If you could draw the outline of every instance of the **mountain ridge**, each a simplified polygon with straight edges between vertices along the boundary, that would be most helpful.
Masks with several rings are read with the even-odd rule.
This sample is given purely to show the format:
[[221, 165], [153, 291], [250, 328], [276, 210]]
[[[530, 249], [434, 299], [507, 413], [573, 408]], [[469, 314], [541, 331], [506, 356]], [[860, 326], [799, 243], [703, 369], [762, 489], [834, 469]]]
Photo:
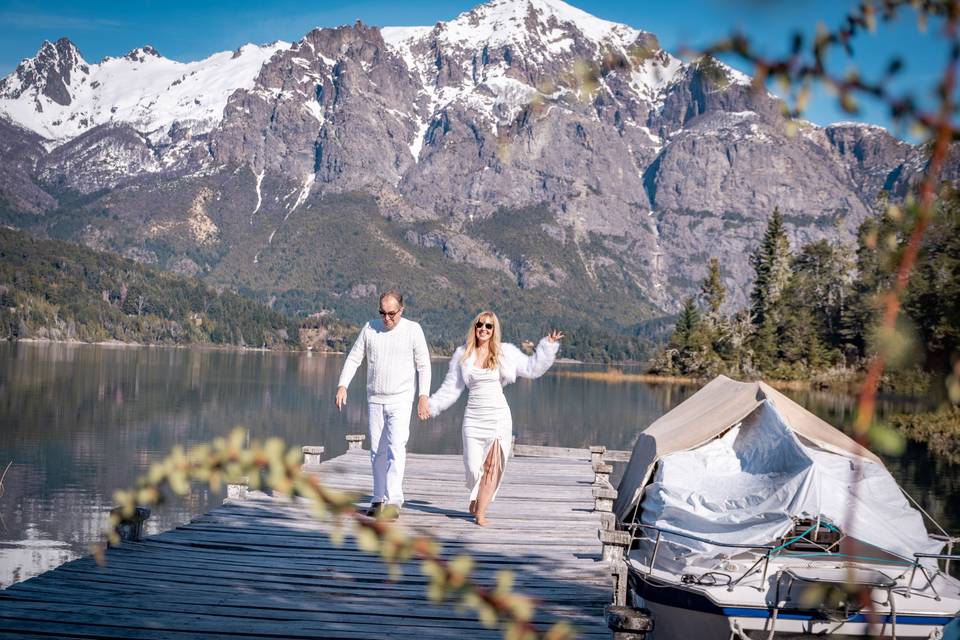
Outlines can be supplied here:
[[[885, 198], [902, 199], [925, 164], [924, 151], [871, 126], [795, 124], [796, 135], [788, 135], [779, 98], [753, 89], [750, 78], [715, 60], [683, 62], [661, 49], [654, 33], [602, 20], [558, 0], [493, 0], [431, 27], [378, 28], [362, 24], [312, 30], [296, 42], [242, 48], [194, 63], [175, 63], [144, 47], [129, 58], [107, 58], [95, 68], [62, 40], [0, 82], [0, 115], [10, 121], [36, 114], [34, 133], [0, 125], [0, 148], [31, 150], [0, 157], [0, 197], [42, 234], [57, 225], [43, 218], [63, 199], [86, 203], [70, 225], [73, 239], [253, 293], [265, 300], [298, 300], [295, 312], [316, 312], [324, 305], [344, 306], [333, 285], [315, 281], [313, 293], [292, 295], [297, 284], [279, 275], [274, 242], [291, 241], [290, 230], [308, 227], [317, 204], [362, 195], [390, 225], [390, 243], [415, 262], [439, 251], [438, 268], [470, 271], [450, 286], [454, 297], [490, 278], [507, 278], [514, 289], [490, 301], [537, 288], [564, 297], [576, 286], [595, 293], [598, 305], [619, 309], [596, 322], [605, 329], [632, 331], [631, 314], [671, 314], [695, 290], [710, 255], [721, 258], [732, 305], [744, 301], [751, 276], [747, 257], [774, 206], [784, 211], [795, 245], [822, 238], [850, 239], [861, 221], [876, 212]], [[388, 266], [368, 267], [362, 263], [330, 276], [364, 299], [398, 276]], [[532, 256], [486, 221], [499, 220], [516, 232], [551, 238], [557, 243], [549, 255]], [[104, 84], [90, 88], [102, 74], [104, 80], [146, 79], [119, 103]], [[233, 70], [221, 82], [188, 99], [213, 69]], [[290, 258], [301, 271], [326, 260], [318, 255], [313, 262]], [[618, 290], [640, 298], [634, 305], [615, 300]], [[73, 137], [37, 139], [37, 130]], [[67, 102], [62, 90], [80, 86]], [[537, 217], [505, 222], [535, 210]], [[335, 250], [319, 237], [313, 245]], [[957, 178], [956, 161], [946, 177]]]

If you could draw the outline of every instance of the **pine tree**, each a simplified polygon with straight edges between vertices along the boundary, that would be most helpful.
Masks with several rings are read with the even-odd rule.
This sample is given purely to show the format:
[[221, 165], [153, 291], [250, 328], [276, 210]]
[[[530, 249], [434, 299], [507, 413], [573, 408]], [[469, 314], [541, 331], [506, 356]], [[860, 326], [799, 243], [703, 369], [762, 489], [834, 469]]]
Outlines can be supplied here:
[[685, 300], [684, 306], [680, 313], [673, 333], [669, 342], [670, 346], [679, 349], [683, 349], [688, 346], [691, 337], [700, 325], [701, 320], [699, 310], [696, 305], [694, 299], [691, 297]]
[[714, 257], [709, 260], [708, 273], [701, 286], [700, 294], [701, 300], [705, 303], [709, 314], [718, 319], [720, 310], [725, 300], [726, 293], [726, 289], [722, 282], [718, 258]]
[[856, 359], [867, 357], [870, 348], [869, 341], [879, 317], [880, 294], [889, 287], [892, 269], [887, 240], [896, 237], [896, 225], [885, 215], [881, 218], [867, 218], [860, 226], [858, 230], [856, 261], [857, 276], [854, 281], [850, 300], [845, 306], [838, 335]]
[[942, 198], [935, 216], [926, 235], [904, 298], [904, 310], [917, 326], [926, 350], [926, 366], [933, 371], [950, 372], [951, 360], [960, 358], [960, 195], [954, 191]]
[[765, 322], [767, 316], [779, 300], [789, 281], [790, 273], [790, 249], [779, 208], [775, 208], [770, 219], [761, 244], [752, 255], [750, 260], [755, 272], [754, 286], [751, 295], [751, 312], [755, 325], [760, 326]]
[[822, 350], [827, 348], [842, 352], [843, 340], [841, 333], [842, 322], [851, 294], [851, 273], [852, 265], [844, 249], [825, 240], [822, 240], [803, 246], [792, 262], [793, 277], [788, 295], [797, 299], [787, 301], [794, 307], [798, 305], [809, 311], [811, 328], [817, 339], [821, 357], [826, 355]]
[[777, 356], [777, 332], [780, 320], [778, 309], [783, 294], [789, 283], [791, 274], [790, 267], [791, 259], [790, 248], [779, 209], [775, 208], [769, 222], [761, 244], [751, 256], [751, 264], [756, 272], [751, 297], [751, 316], [755, 329], [753, 347], [757, 365], [762, 369], [769, 369]]

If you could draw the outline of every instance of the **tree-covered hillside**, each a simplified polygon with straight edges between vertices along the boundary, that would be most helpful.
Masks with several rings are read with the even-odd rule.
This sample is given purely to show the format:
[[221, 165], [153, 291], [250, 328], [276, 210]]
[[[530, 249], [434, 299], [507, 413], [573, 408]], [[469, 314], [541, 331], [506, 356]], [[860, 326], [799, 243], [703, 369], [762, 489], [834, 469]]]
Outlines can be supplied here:
[[233, 293], [220, 293], [199, 281], [177, 276], [144, 266], [136, 262], [67, 242], [37, 239], [25, 233], [0, 227], [0, 338], [31, 338], [94, 341], [113, 340], [154, 344], [204, 344], [275, 348], [295, 348], [299, 347], [298, 326], [295, 321], [263, 305]]

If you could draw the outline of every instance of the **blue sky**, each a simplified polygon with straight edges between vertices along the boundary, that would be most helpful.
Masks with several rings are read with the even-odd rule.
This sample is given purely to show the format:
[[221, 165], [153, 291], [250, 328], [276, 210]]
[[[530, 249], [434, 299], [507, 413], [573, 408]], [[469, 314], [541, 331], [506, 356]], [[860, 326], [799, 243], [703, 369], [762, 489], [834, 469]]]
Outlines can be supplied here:
[[[184, 61], [197, 59], [250, 42], [262, 43], [280, 39], [294, 42], [312, 28], [348, 24], [358, 20], [378, 26], [425, 25], [449, 19], [479, 3], [468, 0], [409, 1], [404, 3], [386, 0], [300, 2], [281, 0], [267, 3], [250, 1], [158, 0], [89, 2], [0, 0], [0, 76], [10, 73], [22, 58], [32, 56], [44, 39], [71, 38], [88, 61], [96, 61], [107, 55], [120, 55], [136, 47], [151, 43], [166, 57]], [[812, 36], [819, 20], [833, 28], [852, 4], [843, 1], [719, 0], [696, 2], [689, 0], [624, 1], [598, 0], [574, 0], [570, 3], [599, 17], [656, 33], [663, 47], [674, 53], [682, 46], [698, 47], [738, 29], [752, 36], [767, 54], [784, 53], [790, 33], [798, 29]], [[898, 23], [864, 39], [857, 47], [855, 63], [865, 74], [880, 72], [892, 55], [902, 55], [908, 62], [896, 88], [913, 91], [922, 101], [931, 95], [946, 51], [932, 24], [927, 33], [919, 33], [911, 13]], [[805, 116], [818, 124], [855, 119], [891, 127], [885, 109], [864, 104], [864, 112], [858, 119], [842, 113], [829, 96], [820, 93]], [[837, 58], [841, 70], [851, 64], [844, 56]], [[750, 68], [730, 60], [747, 73]], [[904, 138], [909, 132], [893, 131]]]

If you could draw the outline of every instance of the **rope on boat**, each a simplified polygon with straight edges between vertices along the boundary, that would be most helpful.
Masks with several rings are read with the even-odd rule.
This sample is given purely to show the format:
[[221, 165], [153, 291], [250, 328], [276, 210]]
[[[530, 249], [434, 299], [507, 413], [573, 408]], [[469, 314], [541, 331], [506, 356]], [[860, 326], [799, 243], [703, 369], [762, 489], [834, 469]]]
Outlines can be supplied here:
[[[702, 586], [715, 586], [719, 585], [726, 586], [730, 584], [732, 580], [731, 576], [724, 573], [711, 571], [697, 576], [690, 574], [683, 574], [681, 577], [681, 583], [688, 584], [694, 584]], [[718, 576], [725, 579], [725, 582], [718, 581]]]

